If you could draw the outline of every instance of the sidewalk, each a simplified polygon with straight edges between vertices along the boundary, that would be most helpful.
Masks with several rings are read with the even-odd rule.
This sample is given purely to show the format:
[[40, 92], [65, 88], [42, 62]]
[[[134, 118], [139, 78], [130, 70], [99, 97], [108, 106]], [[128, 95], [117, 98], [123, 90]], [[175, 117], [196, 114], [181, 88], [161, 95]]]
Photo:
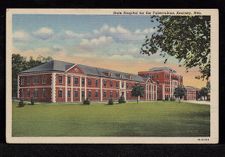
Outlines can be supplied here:
[[210, 101], [200, 101], [188, 100], [188, 101], [186, 100], [182, 100], [182, 102], [191, 103], [199, 104], [210, 105]]

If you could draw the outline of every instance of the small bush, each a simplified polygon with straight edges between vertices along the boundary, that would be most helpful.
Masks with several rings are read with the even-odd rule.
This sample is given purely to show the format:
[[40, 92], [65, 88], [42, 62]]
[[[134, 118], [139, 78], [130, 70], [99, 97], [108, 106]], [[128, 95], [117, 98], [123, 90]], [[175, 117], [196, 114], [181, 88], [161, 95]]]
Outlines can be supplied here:
[[171, 96], [170, 101], [175, 101], [175, 98], [172, 98]]
[[112, 98], [111, 97], [108, 101], [108, 105], [113, 105], [114, 103]]
[[83, 102], [84, 105], [90, 105], [90, 101], [87, 97]]
[[25, 105], [24, 101], [22, 100], [20, 100], [18, 104], [18, 107], [24, 107]]
[[118, 101], [118, 103], [126, 103], [124, 96], [121, 96]]
[[34, 105], [34, 98], [31, 98], [31, 105]]

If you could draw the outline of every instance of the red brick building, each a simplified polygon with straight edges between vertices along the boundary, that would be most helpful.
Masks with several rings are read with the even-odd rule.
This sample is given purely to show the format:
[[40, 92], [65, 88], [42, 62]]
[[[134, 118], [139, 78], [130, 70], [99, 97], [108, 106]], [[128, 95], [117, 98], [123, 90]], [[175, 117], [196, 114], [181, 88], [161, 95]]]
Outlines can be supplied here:
[[197, 98], [197, 92], [200, 90], [196, 88], [191, 86], [186, 86], [185, 88], [186, 90], [186, 94], [184, 98], [184, 100], [196, 100]]
[[159, 88], [158, 89], [158, 98], [159, 100], [163, 100], [171, 98], [174, 98], [174, 89], [179, 85], [183, 85], [183, 77], [180, 75], [176, 73], [176, 71], [168, 67], [157, 67], [149, 69], [149, 71], [144, 71], [138, 72], [138, 75], [143, 77], [146, 78], [150, 77], [154, 82], [157, 82]]
[[142, 85], [145, 88], [144, 97], [140, 98], [142, 100], [157, 100], [158, 88], [158, 84], [150, 78], [132, 74], [126, 73], [105, 69], [88, 66], [80, 64], [76, 64], [60, 61], [54, 60], [41, 65], [19, 73], [18, 78], [18, 93], [17, 98], [25, 100], [31, 100], [33, 97], [35, 101], [46, 102], [80, 102], [84, 99], [88, 98], [92, 101], [107, 101], [111, 96], [114, 100], [118, 100], [120, 96], [124, 96], [127, 101], [137, 99], [131, 95], [132, 87], [137, 83]]

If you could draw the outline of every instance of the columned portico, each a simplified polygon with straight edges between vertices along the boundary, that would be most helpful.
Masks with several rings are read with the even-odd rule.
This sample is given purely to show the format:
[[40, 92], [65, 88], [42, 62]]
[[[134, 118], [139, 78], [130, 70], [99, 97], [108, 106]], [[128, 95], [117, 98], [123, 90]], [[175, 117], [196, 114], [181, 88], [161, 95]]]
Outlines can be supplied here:
[[86, 82], [86, 76], [83, 78], [85, 78], [84, 83], [84, 88], [85, 92], [84, 90], [85, 94], [85, 100], [87, 97], [87, 93], [86, 84], [87, 80]]
[[79, 93], [80, 97], [80, 102], [82, 102], [82, 78], [81, 76], [79, 81], [80, 87], [80, 95]]
[[52, 73], [51, 83], [52, 81], [51, 86], [51, 94], [52, 92], [51, 97], [52, 95], [51, 100], [53, 103], [57, 101], [55, 99], [56, 95], [56, 92], [55, 94], [56, 90], [56, 86], [55, 88], [56, 81], [55, 83], [56, 78], [56, 74], [54, 73]]
[[146, 83], [145, 88], [145, 94], [146, 92], [145, 96], [146, 98], [144, 99], [148, 100], [148, 90], [147, 86], [148, 88], [148, 83]]
[[103, 101], [103, 97], [102, 84], [102, 78], [100, 78], [100, 101]]
[[151, 100], [153, 100], [153, 93], [154, 95], [153, 90], [153, 84], [151, 82]]
[[162, 84], [162, 100], [165, 100], [165, 84]]
[[70, 80], [71, 88], [71, 102], [73, 102], [74, 89], [73, 88], [73, 81], [72, 76], [70, 76]]
[[67, 84], [67, 73], [65, 76], [65, 102], [67, 102], [67, 95], [68, 91]]

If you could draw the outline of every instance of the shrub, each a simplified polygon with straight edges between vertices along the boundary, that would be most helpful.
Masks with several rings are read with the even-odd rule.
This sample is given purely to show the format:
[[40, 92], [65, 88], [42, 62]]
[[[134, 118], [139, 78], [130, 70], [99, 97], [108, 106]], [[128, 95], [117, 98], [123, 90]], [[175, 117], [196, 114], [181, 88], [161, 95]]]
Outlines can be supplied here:
[[108, 101], [108, 105], [113, 105], [114, 103], [112, 98], [111, 97]]
[[83, 102], [84, 105], [90, 105], [90, 101], [87, 97]]
[[23, 100], [21, 99], [18, 104], [18, 107], [24, 107], [25, 104]]
[[124, 96], [121, 96], [118, 101], [118, 103], [126, 103]]
[[171, 101], [175, 101], [175, 98], [171, 97], [170, 100]]
[[34, 98], [31, 98], [31, 105], [34, 105]]

